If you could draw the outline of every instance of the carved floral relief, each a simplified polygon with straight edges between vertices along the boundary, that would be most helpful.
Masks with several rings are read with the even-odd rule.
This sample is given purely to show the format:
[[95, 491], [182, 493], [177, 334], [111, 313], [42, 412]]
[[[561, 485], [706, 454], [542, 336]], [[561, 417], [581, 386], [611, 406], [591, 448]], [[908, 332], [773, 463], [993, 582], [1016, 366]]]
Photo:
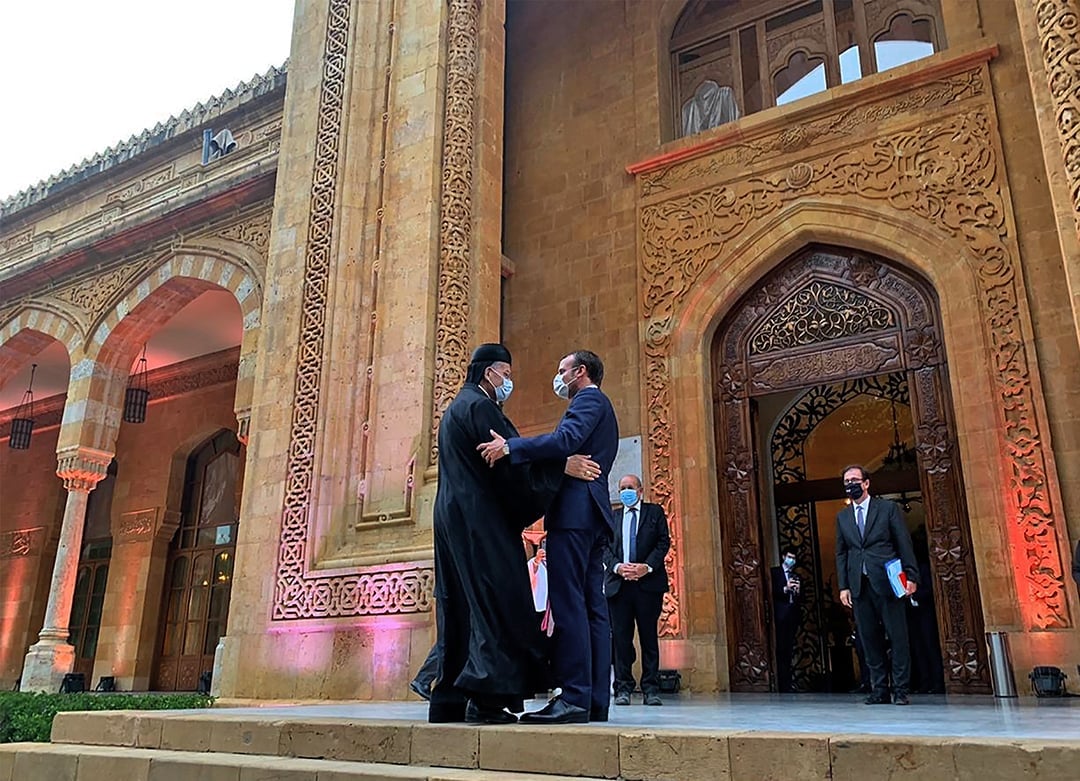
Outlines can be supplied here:
[[[1026, 552], [1016, 581], [1032, 627], [1043, 630], [1072, 626], [1066, 599], [1057, 512], [1052, 505], [1043, 436], [1037, 419], [1026, 323], [1022, 316], [1015, 244], [1006, 205], [993, 107], [987, 97], [985, 68], [980, 66], [917, 88], [882, 103], [848, 109], [841, 115], [790, 126], [772, 135], [723, 148], [709, 155], [640, 174], [641, 318], [645, 325], [646, 427], [654, 494], [673, 519], [673, 541], [668, 568], [676, 569], [682, 550], [673, 450], [671, 377], [672, 329], [686, 295], [705, 270], [716, 267], [750, 229], [756, 229], [802, 199], [823, 200], [853, 198], [909, 215], [964, 243], [973, 262], [996, 388], [1001, 444], [1008, 483], [1009, 519]], [[909, 110], [935, 107], [935, 120], [883, 132], [877, 128], [881, 118], [902, 118]], [[682, 595], [672, 592], [662, 635], [677, 636], [681, 633]], [[795, 162], [784, 155], [801, 150], [806, 154]], [[769, 154], [779, 161], [769, 168]]]

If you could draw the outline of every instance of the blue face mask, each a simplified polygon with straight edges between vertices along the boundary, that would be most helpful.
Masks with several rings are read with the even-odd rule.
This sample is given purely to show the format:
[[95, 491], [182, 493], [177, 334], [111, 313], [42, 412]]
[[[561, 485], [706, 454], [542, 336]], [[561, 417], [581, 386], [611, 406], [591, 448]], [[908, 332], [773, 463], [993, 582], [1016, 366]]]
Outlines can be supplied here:
[[620, 502], [626, 507], [630, 507], [637, 503], [639, 497], [637, 491], [633, 489], [622, 489], [619, 494]]
[[511, 379], [507, 377], [502, 377], [503, 383], [497, 386], [493, 385], [495, 400], [499, 403], [505, 403], [509, 398], [513, 390], [513, 383]]
[[557, 373], [553, 379], [553, 390], [556, 396], [565, 400], [569, 399], [569, 388], [564, 382], [561, 374]]

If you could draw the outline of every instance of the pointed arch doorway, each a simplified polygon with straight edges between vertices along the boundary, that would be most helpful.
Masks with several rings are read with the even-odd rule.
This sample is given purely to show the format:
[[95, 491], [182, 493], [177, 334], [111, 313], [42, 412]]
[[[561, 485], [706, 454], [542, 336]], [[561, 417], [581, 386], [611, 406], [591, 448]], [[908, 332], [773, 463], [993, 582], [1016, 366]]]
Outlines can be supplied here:
[[[915, 479], [925, 523], [946, 691], [960, 693], [984, 693], [990, 691], [979, 597], [954, 426], [937, 299], [931, 286], [919, 277], [879, 257], [837, 247], [811, 246], [795, 254], [742, 298], [717, 329], [712, 347], [722, 558], [726, 592], [731, 689], [739, 692], [776, 690], [776, 663], [770, 612], [769, 568], [778, 546], [794, 539], [792, 508], [811, 505], [815, 489], [826, 501], [840, 498], [840, 479], [803, 480], [799, 486], [786, 486], [782, 468], [776, 471], [770, 442], [785, 415], [820, 389], [868, 387], [878, 388], [878, 398], [907, 404], [913, 443], [911, 468], [892, 486], [913, 492]], [[786, 393], [788, 398], [771, 421], [759, 420], [762, 405]], [[820, 548], [809, 563], [819, 591], [824, 592]], [[827, 629], [813, 628], [825, 671], [830, 665], [822, 639]], [[814, 518], [808, 513], [817, 530], [830, 528], [834, 518]], [[753, 464], [751, 471], [727, 467], [731, 464]], [[823, 412], [819, 403], [816, 414], [823, 418], [842, 404]], [[872, 482], [872, 490], [881, 493], [882, 486]]]

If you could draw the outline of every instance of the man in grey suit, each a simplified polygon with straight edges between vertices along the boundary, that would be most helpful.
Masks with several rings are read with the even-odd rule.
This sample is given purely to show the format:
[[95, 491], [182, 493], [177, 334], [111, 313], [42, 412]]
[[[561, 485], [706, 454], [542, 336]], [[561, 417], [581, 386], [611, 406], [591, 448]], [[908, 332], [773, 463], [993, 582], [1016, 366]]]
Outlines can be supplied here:
[[852, 503], [838, 514], [836, 532], [837, 569], [841, 603], [853, 609], [858, 634], [862, 641], [870, 673], [871, 689], [866, 704], [884, 704], [890, 702], [886, 668], [886, 637], [891, 647], [893, 702], [898, 705], [909, 705], [910, 660], [905, 607], [903, 601], [894, 594], [884, 567], [888, 560], [899, 558], [907, 580], [907, 595], [915, 593], [918, 570], [910, 535], [898, 506], [891, 501], [869, 496], [870, 478], [861, 465], [853, 465], [843, 469], [844, 488]]

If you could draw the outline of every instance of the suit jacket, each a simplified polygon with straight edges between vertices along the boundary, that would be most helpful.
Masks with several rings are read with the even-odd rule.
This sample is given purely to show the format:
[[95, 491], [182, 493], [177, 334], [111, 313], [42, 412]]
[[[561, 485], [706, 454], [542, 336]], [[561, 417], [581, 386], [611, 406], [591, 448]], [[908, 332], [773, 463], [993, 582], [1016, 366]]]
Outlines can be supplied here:
[[538, 461], [562, 461], [574, 454], [588, 454], [599, 466], [601, 474], [593, 481], [564, 479], [545, 517], [545, 529], [590, 529], [598, 519], [610, 534], [614, 534], [615, 523], [611, 511], [608, 489], [608, 477], [618, 449], [618, 424], [612, 404], [606, 395], [594, 386], [580, 390], [571, 399], [566, 412], [553, 432], [529, 438], [514, 437], [507, 440], [510, 450], [509, 456], [511, 464]]
[[839, 590], [850, 589], [854, 598], [860, 596], [864, 564], [871, 587], [880, 595], [893, 595], [885, 570], [885, 563], [890, 559], [899, 558], [906, 576], [917, 584], [919, 580], [919, 572], [910, 536], [898, 505], [891, 501], [872, 496], [869, 502], [864, 535], [860, 536], [855, 520], [854, 505], [848, 506], [837, 515], [836, 551]]
[[771, 570], [772, 595], [774, 606], [774, 617], [777, 622], [787, 622], [797, 619], [799, 612], [800, 593], [793, 595], [783, 592], [787, 585], [787, 578], [784, 573], [783, 566], [773, 566]]
[[[664, 560], [671, 543], [668, 522], [662, 506], [641, 501], [640, 505], [635, 549], [637, 561], [632, 563], [644, 563], [651, 567], [652, 571], [637, 581], [641, 590], [661, 594], [670, 589]], [[624, 579], [614, 572], [615, 565], [623, 561], [623, 509], [615, 512], [615, 536], [605, 551], [605, 594], [610, 597], [617, 593]]]

